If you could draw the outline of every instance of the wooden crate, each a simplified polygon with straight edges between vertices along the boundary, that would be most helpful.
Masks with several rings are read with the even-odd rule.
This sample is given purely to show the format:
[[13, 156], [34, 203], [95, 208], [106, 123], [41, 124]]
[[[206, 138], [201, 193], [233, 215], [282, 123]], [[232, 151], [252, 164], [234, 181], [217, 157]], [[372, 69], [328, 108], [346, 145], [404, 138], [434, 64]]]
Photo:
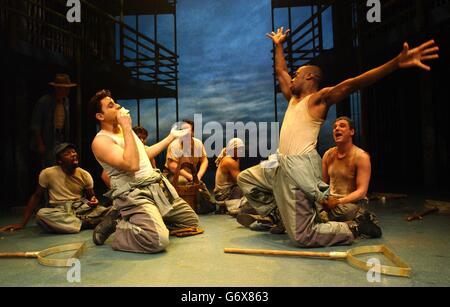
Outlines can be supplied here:
[[176, 186], [177, 193], [178, 193], [180, 197], [186, 201], [192, 208], [196, 213], [198, 209], [197, 194], [197, 190], [198, 192], [200, 184], [189, 184], [187, 185], [180, 185]]

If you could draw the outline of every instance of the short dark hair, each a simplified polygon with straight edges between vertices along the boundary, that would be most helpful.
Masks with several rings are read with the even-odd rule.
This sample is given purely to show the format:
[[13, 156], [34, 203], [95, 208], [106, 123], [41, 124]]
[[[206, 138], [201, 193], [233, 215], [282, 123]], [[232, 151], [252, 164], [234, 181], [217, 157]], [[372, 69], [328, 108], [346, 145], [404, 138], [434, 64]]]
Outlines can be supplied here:
[[314, 77], [319, 87], [323, 80], [323, 74], [322, 70], [319, 66], [313, 65], [307, 65], [307, 67], [311, 70], [310, 72]]
[[191, 120], [187, 119], [183, 119], [182, 122], [185, 123], [189, 124], [192, 128], [192, 131], [194, 131], [194, 122]]
[[89, 105], [90, 106], [91, 114], [95, 117], [97, 113], [103, 113], [102, 109], [102, 105], [101, 102], [104, 98], [108, 97], [112, 97], [111, 93], [110, 91], [106, 89], [102, 89], [102, 90], [97, 91], [95, 95], [91, 98]]
[[144, 127], [140, 126], [135, 126], [134, 128], [133, 126], [133, 131], [137, 134], [144, 134], [146, 139], [148, 136], [148, 132]]
[[295, 74], [296, 76], [298, 75], [298, 71], [299, 69], [303, 69], [304, 70], [304, 74], [308, 74], [312, 75], [318, 88], [319, 88], [323, 80], [323, 74], [322, 70], [319, 66], [313, 65], [303, 65], [298, 68], [297, 69]]
[[348, 123], [350, 128], [354, 130], [356, 130], [355, 127], [354, 123], [352, 119], [346, 116], [342, 116], [338, 118], [334, 121], [334, 124], [339, 121], [342, 120], [348, 121], [346, 122]]

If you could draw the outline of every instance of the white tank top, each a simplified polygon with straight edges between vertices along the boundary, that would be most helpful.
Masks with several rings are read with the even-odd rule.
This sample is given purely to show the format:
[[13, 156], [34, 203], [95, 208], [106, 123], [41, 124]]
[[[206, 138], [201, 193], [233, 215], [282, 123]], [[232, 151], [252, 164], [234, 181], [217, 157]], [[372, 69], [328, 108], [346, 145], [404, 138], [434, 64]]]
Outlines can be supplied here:
[[285, 155], [302, 155], [316, 148], [319, 132], [324, 120], [316, 119], [311, 116], [308, 109], [308, 102], [311, 96], [311, 94], [295, 104], [296, 98], [292, 97], [289, 103], [289, 105], [285, 114], [280, 133], [279, 152]]
[[[110, 178], [112, 186], [116, 186], [120, 179], [121, 183], [125, 180], [127, 182], [132, 181], [139, 178], [145, 178], [149, 176], [153, 173], [153, 168], [147, 154], [145, 150], [145, 146], [134, 132], [132, 132], [136, 143], [138, 148], [139, 156], [139, 170], [133, 173], [131, 172], [126, 172], [115, 168], [106, 163], [101, 161], [96, 157], [97, 160], [103, 168], [108, 174]], [[125, 145], [123, 135], [119, 134], [115, 134], [104, 130], [102, 130], [97, 133], [97, 136], [102, 135], [109, 137], [118, 145], [123, 149]]]

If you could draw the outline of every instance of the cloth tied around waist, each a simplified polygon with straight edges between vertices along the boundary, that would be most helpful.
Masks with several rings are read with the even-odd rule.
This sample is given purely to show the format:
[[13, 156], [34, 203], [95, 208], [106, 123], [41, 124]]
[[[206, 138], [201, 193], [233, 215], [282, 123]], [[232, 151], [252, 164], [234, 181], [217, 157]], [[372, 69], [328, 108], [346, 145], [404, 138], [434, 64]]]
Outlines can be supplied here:
[[[114, 199], [121, 198], [133, 191], [137, 189], [148, 189], [153, 197], [153, 200], [158, 208], [162, 216], [165, 216], [173, 207], [169, 198], [173, 200], [179, 198], [178, 194], [167, 178], [161, 174], [160, 170], [156, 169], [150, 176], [136, 179], [132, 181], [113, 185], [110, 191], [103, 195], [114, 200]], [[166, 191], [168, 195], [164, 192]], [[162, 189], [165, 188], [165, 191]]]
[[277, 168], [279, 165], [280, 152], [279, 154], [278, 150], [275, 154], [269, 155], [268, 160], [261, 161], [260, 164], [261, 168]]

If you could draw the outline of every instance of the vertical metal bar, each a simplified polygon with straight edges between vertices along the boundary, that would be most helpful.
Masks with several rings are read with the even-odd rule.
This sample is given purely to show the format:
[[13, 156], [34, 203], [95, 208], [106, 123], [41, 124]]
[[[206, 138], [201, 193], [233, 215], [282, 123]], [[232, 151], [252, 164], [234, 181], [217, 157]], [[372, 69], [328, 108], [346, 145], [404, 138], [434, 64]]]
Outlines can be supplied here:
[[154, 18], [154, 40], [156, 44], [155, 47], [155, 84], [158, 85], [158, 81], [159, 75], [158, 77], [159, 67], [159, 52], [158, 39], [157, 20], [157, 16], [155, 13]]
[[[159, 103], [158, 94], [159, 96], [158, 89], [158, 85], [159, 87], [158, 81], [159, 75], [158, 77], [159, 67], [159, 46], [155, 45], [155, 78], [156, 94], [155, 101], [156, 121], [156, 140], [158, 143], [160, 139], [159, 136]], [[155, 13], [154, 18], [154, 38], [156, 45], [158, 42], [157, 19], [157, 16]]]
[[[288, 39], [288, 55], [289, 69], [290, 73], [293, 73], [294, 68], [293, 57], [293, 53], [292, 36], [289, 36]], [[292, 19], [291, 8], [289, 5], [288, 10], [288, 25], [289, 29], [292, 29]]]
[[155, 99], [155, 104], [156, 120], [156, 140], [158, 143], [160, 139], [159, 134], [159, 100], [157, 96]]
[[350, 98], [350, 115], [346, 115], [348, 116], [354, 120], [355, 120], [355, 113], [354, 109], [355, 93], [351, 94], [349, 98]]
[[[140, 70], [139, 51], [139, 44], [138, 46], [139, 40], [139, 34], [138, 36], [139, 30], [139, 14], [137, 14], [136, 17], [135, 21], [136, 33], [136, 46], [135, 50], [136, 54], [136, 66], [137, 66], [136, 70], [136, 74], [138, 81], [140, 78]], [[139, 82], [137, 82], [137, 94], [136, 92], [137, 100], [137, 122], [139, 126], [141, 125], [140, 114], [140, 93]]]
[[[275, 51], [274, 47], [275, 47], [273, 44], [272, 54], [274, 62], [273, 61], [274, 79], [274, 116], [275, 122], [278, 122], [277, 101], [277, 79], [276, 75], [275, 58]], [[275, 25], [274, 8], [272, 4], [272, 11], [271, 9], [272, 15], [272, 29], [274, 32]]]
[[176, 122], [180, 121], [179, 120], [179, 98], [178, 79], [178, 50], [177, 45], [178, 47], [177, 40], [177, 19], [176, 8], [175, 6], [174, 19], [174, 50], [176, 58], [175, 73], [175, 80], [176, 102]]
[[321, 10], [322, 10], [322, 6], [320, 3], [318, 6], [318, 11], [321, 12], [318, 17], [318, 23], [319, 41], [319, 54], [322, 53], [323, 49], [323, 37], [322, 20], [322, 14], [323, 14]]
[[313, 58], [316, 57], [316, 50], [315, 31], [315, 25], [314, 21], [316, 17], [316, 15], [314, 11], [314, 5], [311, 5], [311, 23], [312, 33], [312, 37], [313, 49], [312, 47], [313, 53]]
[[76, 91], [76, 144], [78, 147], [78, 152], [79, 156], [84, 157], [83, 151], [82, 140], [84, 139], [82, 136], [82, 118], [81, 114], [84, 114], [82, 110], [82, 104], [83, 106], [82, 99], [82, 63], [81, 46], [76, 46], [76, 76], [78, 84]]
[[124, 0], [120, 0], [120, 29], [119, 27], [120, 35], [120, 64], [123, 65], [124, 65], [124, 31], [123, 27], [124, 19], [124, 14], [123, 10], [124, 6]]

